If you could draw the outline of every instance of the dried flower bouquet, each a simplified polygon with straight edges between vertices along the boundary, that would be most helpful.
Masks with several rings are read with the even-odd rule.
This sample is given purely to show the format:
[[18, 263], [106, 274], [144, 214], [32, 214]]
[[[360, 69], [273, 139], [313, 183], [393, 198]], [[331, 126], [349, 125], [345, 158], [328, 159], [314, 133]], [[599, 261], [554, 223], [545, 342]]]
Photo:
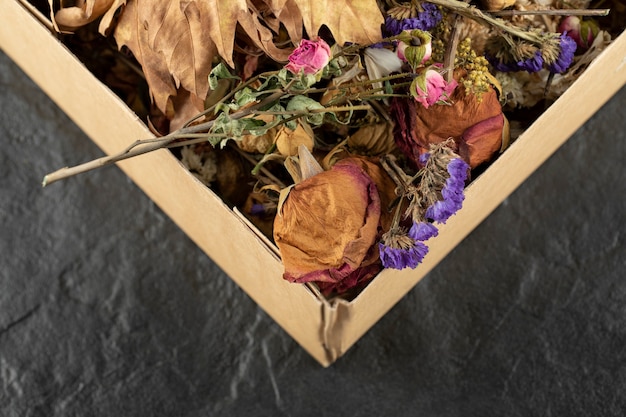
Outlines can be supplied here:
[[438, 227], [462, 208], [465, 186], [514, 141], [535, 116], [562, 93], [623, 27], [623, 6], [616, 2], [597, 2], [599, 6], [615, 8], [617, 12], [601, 9], [592, 1], [524, 0], [483, 0], [479, 7], [459, 0], [399, 1], [212, 0], [147, 2], [139, 0], [85, 0], [69, 5], [50, 2], [55, 24], [59, 31], [77, 31], [76, 38], [96, 21], [102, 34], [112, 36], [125, 55], [114, 52], [116, 66], [110, 71], [118, 86], [135, 83], [129, 73], [135, 58], [150, 91], [148, 105], [133, 90], [123, 89], [130, 106], [148, 114], [156, 139], [139, 140], [118, 154], [47, 175], [44, 184], [156, 149], [171, 147], [191, 172], [231, 204], [240, 208], [279, 248], [285, 269], [285, 280], [316, 285], [325, 296], [352, 297], [384, 268], [416, 268], [428, 253], [428, 240], [437, 237]]

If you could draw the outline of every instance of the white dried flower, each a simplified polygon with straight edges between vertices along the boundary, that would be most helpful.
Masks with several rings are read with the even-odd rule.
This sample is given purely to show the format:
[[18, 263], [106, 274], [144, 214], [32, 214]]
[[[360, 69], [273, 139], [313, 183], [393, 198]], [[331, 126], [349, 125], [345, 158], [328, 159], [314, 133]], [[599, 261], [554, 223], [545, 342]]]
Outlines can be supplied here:
[[217, 164], [215, 152], [209, 152], [197, 153], [195, 150], [195, 146], [185, 146], [181, 148], [181, 161], [186, 168], [197, 178], [204, 184], [208, 186], [217, 179]]

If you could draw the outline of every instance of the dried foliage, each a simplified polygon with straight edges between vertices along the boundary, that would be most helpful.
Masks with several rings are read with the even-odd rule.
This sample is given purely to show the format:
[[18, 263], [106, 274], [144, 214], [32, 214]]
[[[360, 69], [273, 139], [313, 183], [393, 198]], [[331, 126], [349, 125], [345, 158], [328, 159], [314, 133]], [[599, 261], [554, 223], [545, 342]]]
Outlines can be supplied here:
[[[367, 44], [381, 40], [380, 28], [383, 18], [375, 0], [181, 0], [161, 1], [139, 0], [84, 0], [71, 7], [61, 8], [55, 15], [55, 21], [60, 29], [71, 31], [103, 16], [99, 31], [104, 34], [109, 28], [115, 12], [122, 7], [114, 33], [118, 45], [128, 47], [142, 66], [155, 104], [177, 126], [203, 109], [209, 87], [207, 79], [214, 60], [218, 55], [231, 66], [236, 66], [232, 55], [236, 49], [253, 46], [277, 62], [284, 62], [303, 36], [303, 27], [311, 38], [325, 25], [340, 45], [347, 42]], [[246, 45], [238, 45], [236, 41], [244, 38], [248, 41]]]
[[[108, 56], [129, 68], [112, 67], [123, 91], [140, 72], [126, 54], [129, 50], [141, 64], [159, 120], [167, 120], [154, 131], [171, 131], [158, 139], [139, 141], [121, 153], [46, 176], [43, 184], [163, 147], [183, 146], [178, 154], [191, 173], [214, 190], [229, 205], [234, 205], [278, 245], [285, 268], [284, 278], [295, 283], [314, 283], [325, 296], [355, 294], [383, 268], [416, 268], [428, 253], [428, 241], [438, 235], [439, 227], [463, 207], [467, 182], [508, 147], [511, 138], [508, 118], [520, 125], [517, 108], [542, 109], [567, 88], [611, 41], [610, 26], [573, 16], [593, 11], [555, 11], [560, 0], [482, 0], [483, 7], [495, 11], [491, 15], [461, 0], [402, 1], [338, 0], [73, 0], [71, 5], [62, 3], [55, 17], [58, 28], [70, 31], [102, 16], [99, 31], [114, 36], [121, 51], [108, 47]], [[512, 5], [514, 10], [499, 10]]]

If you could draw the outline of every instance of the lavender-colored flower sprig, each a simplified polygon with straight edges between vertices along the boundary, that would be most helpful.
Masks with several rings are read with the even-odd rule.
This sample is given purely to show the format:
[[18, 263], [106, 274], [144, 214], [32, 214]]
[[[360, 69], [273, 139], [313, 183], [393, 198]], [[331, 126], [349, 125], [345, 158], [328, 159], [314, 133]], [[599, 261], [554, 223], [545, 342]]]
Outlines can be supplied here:
[[425, 222], [419, 222], [412, 225], [408, 232], [403, 227], [392, 227], [388, 232], [383, 235], [382, 240], [379, 244], [379, 253], [382, 264], [385, 268], [402, 269], [407, 267], [414, 269], [423, 259], [428, 252], [428, 247], [424, 242], [438, 234], [438, 230], [433, 224]]
[[387, 37], [395, 36], [406, 30], [413, 30], [417, 29], [425, 31], [432, 30], [442, 20], [442, 15], [437, 6], [431, 3], [421, 3], [421, 8], [422, 10], [406, 17], [406, 13], [400, 13], [390, 10], [390, 15], [386, 17], [384, 30]]
[[453, 142], [447, 141], [439, 144], [431, 145], [430, 151], [420, 156], [422, 167], [418, 173], [409, 180], [409, 184], [416, 184], [407, 186], [407, 195], [409, 199], [409, 205], [406, 212], [406, 217], [410, 217], [415, 222], [426, 220], [443, 223], [461, 208], [464, 197], [463, 192], [470, 166], [449, 147]]
[[501, 57], [497, 57], [488, 53], [485, 56], [488, 61], [497, 71], [504, 72], [508, 72], [525, 71], [530, 73], [537, 72], [543, 68], [544, 62], [541, 51], [537, 49], [530, 57], [525, 58], [514, 61], [506, 60]]
[[558, 51], [551, 55], [547, 52], [544, 52], [544, 59], [546, 62], [548, 70], [553, 73], [564, 73], [569, 68], [573, 61], [575, 50], [576, 52], [577, 46], [576, 41], [565, 33], [563, 33], [558, 40], [558, 47], [554, 48]]
[[[421, 263], [429, 248], [424, 242], [437, 234], [439, 229], [432, 223], [444, 223], [461, 208], [464, 200], [464, 188], [470, 166], [449, 148], [450, 142], [446, 142], [432, 146], [429, 153], [424, 155], [419, 159], [423, 166], [415, 176], [410, 177], [396, 164], [394, 159], [390, 157], [383, 158], [382, 164], [397, 184], [400, 198], [390, 230], [384, 234], [379, 245], [379, 254], [384, 267], [397, 269], [414, 268]], [[400, 224], [400, 214], [404, 209], [404, 217], [410, 219], [412, 225], [408, 231]], [[405, 211], [402, 203], [405, 197], [410, 201]]]
[[523, 42], [516, 42], [507, 34], [491, 38], [488, 42], [485, 56], [489, 62], [497, 71], [504, 72], [526, 71], [530, 73], [537, 72], [545, 67], [552, 73], [563, 73], [571, 66], [577, 46], [575, 41], [566, 34], [543, 34], [544, 41], [540, 47]]
[[465, 161], [460, 158], [454, 158], [448, 163], [447, 168], [449, 176], [444, 186], [441, 191], [442, 199], [437, 201], [426, 209], [425, 218], [436, 222], [444, 223], [454, 214], [461, 209], [464, 198], [464, 188], [469, 166]]

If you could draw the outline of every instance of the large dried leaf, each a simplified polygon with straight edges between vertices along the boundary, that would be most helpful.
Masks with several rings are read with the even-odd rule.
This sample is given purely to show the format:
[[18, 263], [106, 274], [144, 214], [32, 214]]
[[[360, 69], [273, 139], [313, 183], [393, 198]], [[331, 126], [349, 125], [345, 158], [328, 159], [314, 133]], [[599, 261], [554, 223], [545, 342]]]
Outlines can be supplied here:
[[[142, 66], [154, 100], [157, 107], [167, 114], [174, 104], [181, 101], [172, 99], [178, 95], [184, 96], [188, 93], [193, 106], [186, 105], [186, 116], [190, 116], [201, 109], [208, 90], [208, 75], [211, 69], [211, 63], [216, 50], [203, 28], [202, 15], [195, 2], [180, 0], [158, 2], [146, 0], [135, 0], [128, 2], [121, 16], [115, 31], [115, 37], [119, 46], [126, 45], [133, 53]], [[175, 106], [173, 110], [177, 114], [179, 109]]]
[[253, 0], [260, 13], [269, 27], [278, 34], [281, 23], [293, 41], [301, 39], [303, 35], [303, 30], [302, 15], [297, 4], [297, 0]]
[[383, 22], [383, 18], [376, 1], [368, 0], [296, 0], [302, 14], [305, 28], [310, 36], [315, 36], [323, 25], [327, 26], [334, 36], [337, 43], [341, 45], [350, 42], [364, 45], [378, 42], [381, 38], [381, 26]]

